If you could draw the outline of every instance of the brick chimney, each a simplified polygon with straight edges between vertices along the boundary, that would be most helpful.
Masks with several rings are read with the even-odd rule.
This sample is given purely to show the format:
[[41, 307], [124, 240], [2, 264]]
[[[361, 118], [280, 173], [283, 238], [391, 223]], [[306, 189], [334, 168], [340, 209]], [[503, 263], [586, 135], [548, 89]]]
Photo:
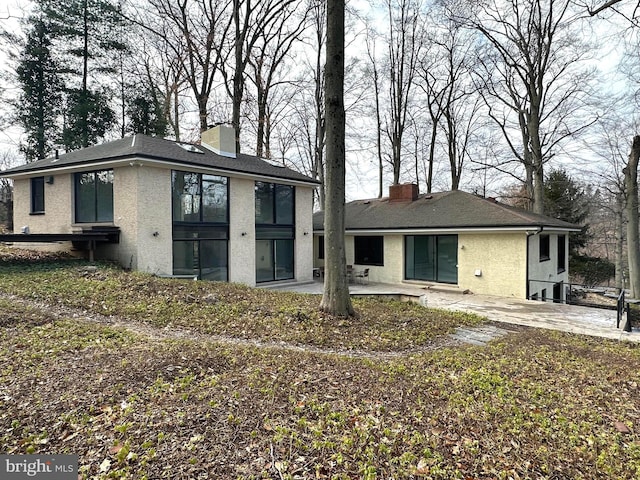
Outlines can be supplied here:
[[226, 125], [217, 125], [201, 133], [201, 145], [218, 154], [225, 157], [236, 158], [236, 137], [234, 128]]
[[389, 185], [389, 202], [404, 201], [413, 201], [417, 199], [419, 194], [418, 184], [398, 184], [394, 185]]

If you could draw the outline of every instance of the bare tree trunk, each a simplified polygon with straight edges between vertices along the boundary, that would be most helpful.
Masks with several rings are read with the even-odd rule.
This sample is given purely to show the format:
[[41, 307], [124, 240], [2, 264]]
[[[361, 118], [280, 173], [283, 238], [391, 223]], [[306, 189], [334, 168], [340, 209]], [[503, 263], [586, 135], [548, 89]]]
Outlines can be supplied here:
[[627, 165], [623, 171], [625, 175], [625, 184], [628, 197], [626, 209], [627, 213], [627, 243], [629, 270], [629, 285], [631, 296], [636, 299], [640, 294], [640, 235], [638, 215], [639, 215], [638, 186], [637, 177], [638, 163], [640, 156], [640, 135], [634, 137], [631, 151]]
[[355, 313], [351, 303], [347, 280], [345, 245], [344, 207], [345, 197], [345, 118], [344, 99], [344, 26], [345, 0], [327, 0], [327, 11], [326, 90], [325, 98], [326, 104], [326, 196], [324, 221], [325, 245], [325, 272], [324, 291], [320, 307], [324, 311], [334, 315], [349, 316]]
[[620, 193], [616, 195], [615, 218], [615, 285], [618, 290], [625, 288], [623, 273], [623, 262], [624, 226], [623, 216], [624, 214], [624, 196]]

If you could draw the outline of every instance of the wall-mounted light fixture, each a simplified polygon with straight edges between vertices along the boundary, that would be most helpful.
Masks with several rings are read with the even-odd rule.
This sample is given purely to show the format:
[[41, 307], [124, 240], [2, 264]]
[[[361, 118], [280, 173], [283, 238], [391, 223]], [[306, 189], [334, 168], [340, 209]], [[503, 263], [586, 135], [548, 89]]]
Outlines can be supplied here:
[[310, 233], [305, 231], [303, 234], [305, 236], [306, 236]]
[[54, 177], [52, 176], [48, 176], [46, 180], [46, 183], [49, 184], [53, 184], [54, 182]]
[[242, 231], [241, 236], [243, 236], [243, 237], [247, 235], [247, 232], [243, 232]]
[[155, 237], [158, 237], [159, 236], [159, 232], [158, 231], [154, 231], [152, 235]]

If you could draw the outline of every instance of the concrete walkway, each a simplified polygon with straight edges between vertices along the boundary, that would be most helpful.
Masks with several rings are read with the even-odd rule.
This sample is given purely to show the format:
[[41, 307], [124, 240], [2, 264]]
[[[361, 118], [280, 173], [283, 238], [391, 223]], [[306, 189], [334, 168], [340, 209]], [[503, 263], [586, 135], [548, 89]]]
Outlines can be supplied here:
[[[493, 321], [539, 328], [543, 328], [612, 339], [640, 342], [640, 330], [635, 329], [631, 333], [616, 328], [616, 311], [587, 307], [501, 297], [467, 294], [420, 287], [407, 284], [397, 285], [373, 284], [367, 285], [350, 285], [350, 294], [355, 295], [382, 295], [404, 297], [417, 299], [422, 297], [421, 303], [429, 307], [468, 312], [484, 316]], [[290, 284], [269, 287], [280, 290], [317, 294], [322, 294], [323, 286], [320, 281], [306, 284]]]

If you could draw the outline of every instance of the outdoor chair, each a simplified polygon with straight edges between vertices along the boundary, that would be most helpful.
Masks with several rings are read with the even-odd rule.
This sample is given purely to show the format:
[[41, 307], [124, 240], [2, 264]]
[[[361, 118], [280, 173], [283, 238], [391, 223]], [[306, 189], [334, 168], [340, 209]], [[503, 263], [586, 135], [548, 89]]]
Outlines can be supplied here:
[[358, 283], [364, 284], [369, 282], [369, 268], [365, 268], [364, 270], [356, 272], [354, 275], [355, 278]]

